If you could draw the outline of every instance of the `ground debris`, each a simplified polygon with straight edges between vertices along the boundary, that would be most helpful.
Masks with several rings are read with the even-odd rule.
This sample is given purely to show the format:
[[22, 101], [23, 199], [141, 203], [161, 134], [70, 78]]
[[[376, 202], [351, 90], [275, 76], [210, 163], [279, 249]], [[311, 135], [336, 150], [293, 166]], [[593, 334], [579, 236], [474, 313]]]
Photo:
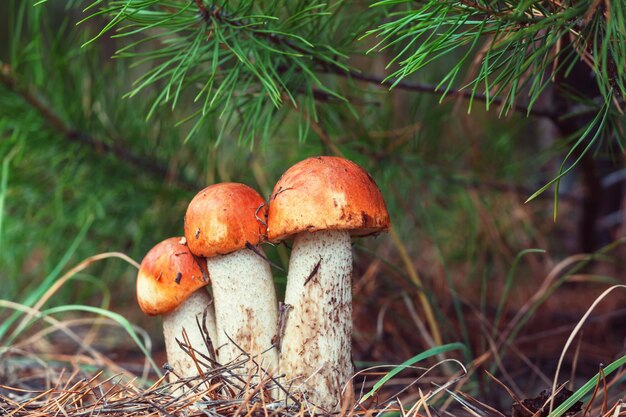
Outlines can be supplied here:
[[[522, 400], [521, 403], [515, 402], [512, 406], [512, 417], [547, 417], [549, 413], [548, 410], [551, 399], [552, 391], [545, 389], [537, 397], [529, 399]], [[570, 398], [573, 392], [564, 388], [563, 388], [554, 395], [553, 409], [559, 406], [569, 398]], [[563, 415], [568, 416], [581, 411], [582, 402], [578, 401], [572, 405], [568, 411]]]
[[79, 369], [72, 372], [50, 366], [46, 371], [45, 379], [40, 377], [17, 380], [13, 377], [12, 384], [8, 385], [5, 378], [0, 378], [0, 415], [14, 417], [61, 416], [78, 417], [82, 416], [129, 417], [141, 416], [186, 417], [200, 416], [225, 417], [243, 415], [254, 417], [292, 416], [298, 414], [293, 404], [288, 406], [286, 402], [279, 402], [272, 397], [279, 389], [277, 383], [258, 366], [255, 374], [245, 375], [241, 371], [250, 358], [245, 358], [229, 365], [207, 370], [195, 378], [177, 378], [167, 373], [150, 384], [124, 374], [107, 375], [103, 370], [90, 377]]

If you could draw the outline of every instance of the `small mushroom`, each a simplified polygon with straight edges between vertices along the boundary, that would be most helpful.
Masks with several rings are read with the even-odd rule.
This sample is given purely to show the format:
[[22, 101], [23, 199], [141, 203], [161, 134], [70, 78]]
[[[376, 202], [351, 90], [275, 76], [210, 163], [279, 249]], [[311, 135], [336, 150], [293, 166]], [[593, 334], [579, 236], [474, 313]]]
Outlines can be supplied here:
[[285, 303], [292, 306], [287, 318], [281, 345], [280, 370], [286, 377], [286, 384], [298, 388], [307, 401], [328, 412], [338, 411], [342, 390], [354, 373], [351, 358], [352, 308], [351, 279], [352, 269], [351, 236], [366, 236], [388, 229], [390, 220], [381, 192], [369, 174], [353, 162], [339, 157], [314, 157], [300, 162], [285, 172], [276, 185], [270, 198], [268, 218], [268, 239], [273, 242], [294, 239], [289, 266]]
[[[216, 339], [215, 320], [212, 301], [204, 287], [208, 284], [208, 278], [180, 236], [164, 240], [153, 247], [142, 260], [138, 274], [136, 286], [138, 303], [143, 312], [149, 315], [163, 315], [163, 328], [168, 362], [180, 377], [192, 377], [198, 375], [198, 368], [192, 357], [181, 348], [176, 339], [183, 341], [183, 331], [185, 332], [190, 346], [196, 351], [211, 358], [212, 353], [201, 328], [206, 328], [212, 341]], [[198, 355], [199, 361], [203, 359]]]
[[267, 370], [274, 372], [278, 365], [278, 353], [272, 342], [276, 334], [277, 312], [277, 301], [269, 264], [261, 248], [256, 246], [265, 239], [265, 220], [266, 209], [264, 199], [253, 189], [243, 184], [235, 183], [218, 183], [210, 186], [199, 192], [190, 202], [185, 217], [185, 234], [190, 249], [195, 255], [205, 257], [209, 274], [211, 278], [216, 317], [218, 357], [222, 364], [230, 362], [241, 356], [243, 350], [253, 356]]

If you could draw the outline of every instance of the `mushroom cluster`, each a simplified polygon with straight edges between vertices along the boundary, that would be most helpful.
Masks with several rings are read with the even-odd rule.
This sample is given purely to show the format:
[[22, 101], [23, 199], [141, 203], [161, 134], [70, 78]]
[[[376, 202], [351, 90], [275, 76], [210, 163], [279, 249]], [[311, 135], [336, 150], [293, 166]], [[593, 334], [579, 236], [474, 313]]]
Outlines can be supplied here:
[[[189, 204], [184, 223], [185, 238], [171, 238], [155, 246], [142, 261], [137, 281], [138, 300], [143, 311], [150, 315], [163, 314], [167, 354], [170, 365], [184, 377], [199, 373], [193, 352], [211, 357], [210, 346], [215, 346], [219, 363], [228, 363], [246, 352], [271, 375], [284, 376], [284, 385], [309, 403], [326, 412], [338, 411], [343, 390], [347, 387], [354, 372], [351, 357], [352, 309], [351, 281], [352, 271], [351, 236], [367, 236], [388, 229], [390, 220], [381, 192], [369, 174], [355, 163], [339, 157], [315, 157], [301, 161], [286, 171], [276, 185], [267, 204], [253, 188], [237, 183], [223, 183], [211, 185], [198, 193]], [[286, 240], [293, 240], [284, 305], [280, 319], [269, 263], [260, 245], [266, 241], [277, 243]], [[183, 332], [192, 349], [189, 356], [176, 341]], [[213, 302], [204, 287], [211, 283]]]

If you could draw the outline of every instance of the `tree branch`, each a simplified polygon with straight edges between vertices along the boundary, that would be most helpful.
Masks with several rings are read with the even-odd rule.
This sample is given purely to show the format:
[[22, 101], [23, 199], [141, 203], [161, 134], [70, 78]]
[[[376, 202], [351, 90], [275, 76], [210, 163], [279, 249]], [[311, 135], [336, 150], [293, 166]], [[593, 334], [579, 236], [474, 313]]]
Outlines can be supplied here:
[[[202, 0], [194, 0], [203, 21], [208, 25], [212, 25], [214, 20], [235, 27], [246, 27], [251, 34], [279, 46], [286, 46], [296, 52], [309, 57], [318, 64], [323, 72], [367, 83], [414, 92], [450, 96], [465, 99], [472, 99], [486, 103], [489, 98], [485, 93], [475, 93], [467, 90], [438, 88], [438, 86], [418, 83], [413, 83], [401, 80], [377, 77], [372, 75], [363, 74], [354, 69], [347, 67], [343, 67], [335, 63], [324, 60], [314, 55], [309, 51], [293, 43], [290, 39], [270, 33], [257, 31], [246, 22], [239, 20], [234, 20], [220, 8], [212, 6], [208, 9]], [[557, 117], [554, 112], [525, 106], [515, 106], [512, 110], [531, 116], [555, 120]], [[495, 98], [490, 98], [490, 103], [497, 107], [503, 104], [503, 100]]]
[[171, 172], [166, 164], [135, 153], [131, 151], [122, 145], [107, 143], [91, 135], [72, 128], [51, 109], [46, 105], [45, 101], [40, 98], [28, 88], [20, 85], [11, 66], [0, 62], [0, 83], [19, 96], [28, 104], [35, 109], [48, 125], [68, 141], [76, 143], [89, 149], [96, 154], [108, 154], [127, 164], [133, 165], [158, 177], [171, 182], [183, 189], [193, 191], [202, 188], [202, 186], [178, 173]]
[[[432, 94], [443, 95], [465, 99], [471, 99], [486, 102], [488, 98], [486, 94], [482, 93], [474, 93], [470, 91], [458, 89], [447, 89], [433, 85], [417, 83], [413, 83], [405, 81], [398, 81], [395, 79], [388, 79], [360, 73], [354, 70], [346, 71], [341, 68], [332, 68], [330, 72], [336, 75], [341, 76], [359, 81], [377, 85], [391, 87], [407, 91]], [[517, 112], [540, 118], [556, 119], [556, 115], [551, 111], [532, 108], [524, 106], [515, 106], [513, 109]], [[489, 103], [497, 107], [503, 104], [502, 100], [491, 98]]]

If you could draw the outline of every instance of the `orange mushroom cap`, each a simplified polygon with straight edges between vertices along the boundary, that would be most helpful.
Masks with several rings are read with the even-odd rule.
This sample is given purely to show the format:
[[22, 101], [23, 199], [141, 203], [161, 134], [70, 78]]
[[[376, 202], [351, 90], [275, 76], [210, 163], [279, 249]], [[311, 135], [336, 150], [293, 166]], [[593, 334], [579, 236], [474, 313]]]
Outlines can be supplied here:
[[151, 249], [142, 260], [138, 274], [136, 287], [138, 302], [143, 312], [150, 315], [166, 314], [174, 310], [194, 292], [208, 284], [208, 277], [201, 269], [199, 264], [193, 256], [182, 237], [173, 237], [160, 242]]
[[205, 188], [196, 195], [189, 204], [185, 217], [184, 231], [190, 251], [198, 256], [211, 257], [230, 253], [245, 248], [247, 243], [256, 245], [264, 240], [266, 229], [265, 221], [267, 209], [264, 199], [253, 189], [246, 185], [238, 183], [218, 183]]
[[350, 160], [338, 157], [323, 156], [306, 159], [289, 168], [278, 181], [270, 198], [267, 233], [269, 241], [280, 241], [303, 231], [336, 230], [347, 230], [354, 236], [364, 236], [387, 230], [390, 224], [390, 218], [380, 190], [371, 176], [362, 168]]

